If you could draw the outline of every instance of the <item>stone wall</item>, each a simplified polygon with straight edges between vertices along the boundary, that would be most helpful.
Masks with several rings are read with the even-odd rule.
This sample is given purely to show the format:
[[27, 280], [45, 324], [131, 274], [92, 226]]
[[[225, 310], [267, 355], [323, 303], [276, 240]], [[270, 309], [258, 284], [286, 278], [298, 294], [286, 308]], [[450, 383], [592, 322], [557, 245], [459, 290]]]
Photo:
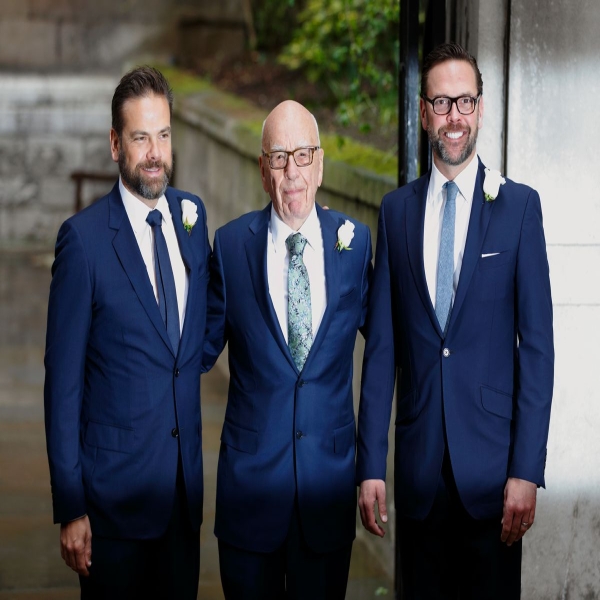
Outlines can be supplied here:
[[[0, 241], [4, 244], [34, 241], [52, 245], [61, 222], [73, 213], [75, 200], [75, 185], [70, 176], [76, 170], [110, 172], [118, 173], [109, 153], [110, 104], [117, 78], [98, 76], [68, 76], [0, 75], [0, 205]], [[82, 191], [85, 204], [105, 192], [108, 184], [98, 185], [87, 183]]]
[[166, 63], [176, 59], [181, 63], [193, 63], [197, 57], [204, 60], [236, 56], [244, 52], [247, 45], [245, 6], [249, 6], [249, 0], [226, 0], [219, 2], [202, 0], [2, 0], [0, 26], [0, 70], [38, 71], [42, 70], [63, 71], [100, 70], [119, 73], [125, 63], [156, 60]]

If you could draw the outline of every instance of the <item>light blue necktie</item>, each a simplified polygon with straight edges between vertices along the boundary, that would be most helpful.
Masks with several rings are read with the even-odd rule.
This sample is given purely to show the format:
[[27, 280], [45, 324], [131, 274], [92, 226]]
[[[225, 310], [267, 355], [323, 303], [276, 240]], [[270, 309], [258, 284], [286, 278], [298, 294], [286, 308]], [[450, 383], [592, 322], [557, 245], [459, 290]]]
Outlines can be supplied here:
[[453, 290], [454, 268], [454, 244], [455, 230], [456, 198], [458, 191], [457, 185], [452, 181], [448, 181], [444, 186], [446, 190], [446, 201], [443, 218], [438, 261], [436, 292], [435, 311], [441, 328], [445, 336], [450, 316]]
[[165, 237], [162, 231], [162, 215], [159, 210], [155, 209], [149, 212], [146, 220], [153, 230], [154, 234], [156, 280], [158, 293], [158, 304], [175, 355], [177, 354], [180, 337], [179, 315], [174, 277]]
[[306, 238], [299, 233], [290, 235], [286, 240], [286, 246], [290, 253], [290, 258], [288, 272], [288, 345], [295, 363], [299, 371], [302, 371], [313, 342], [312, 327], [312, 314], [309, 277], [303, 259], [303, 252], [307, 242]]

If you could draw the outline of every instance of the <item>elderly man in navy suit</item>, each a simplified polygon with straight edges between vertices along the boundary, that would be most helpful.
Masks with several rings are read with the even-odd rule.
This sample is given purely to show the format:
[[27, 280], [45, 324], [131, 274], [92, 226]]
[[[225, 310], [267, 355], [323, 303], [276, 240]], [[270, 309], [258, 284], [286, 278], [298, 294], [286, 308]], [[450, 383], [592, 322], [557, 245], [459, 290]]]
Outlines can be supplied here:
[[220, 570], [226, 598], [266, 600], [283, 598], [344, 599], [356, 516], [355, 449], [355, 421], [352, 396], [352, 355], [356, 336], [365, 319], [371, 260], [371, 242], [369, 228], [335, 211], [324, 211], [315, 202], [315, 195], [323, 177], [323, 155], [315, 119], [302, 105], [288, 100], [277, 106], [264, 122], [260, 167], [263, 186], [272, 201], [262, 210], [245, 215], [216, 231], [210, 274], [206, 360], [209, 367], [228, 342], [230, 374], [229, 392], [219, 460], [215, 533], [219, 539]]
[[60, 524], [61, 556], [80, 576], [82, 598], [106, 599], [157, 598], [196, 599], [199, 570], [199, 529], [202, 518], [203, 484], [199, 385], [206, 311], [209, 250], [204, 206], [198, 197], [167, 186], [172, 170], [171, 127], [172, 92], [160, 71], [143, 66], [124, 76], [115, 91], [112, 104], [111, 153], [119, 166], [120, 178], [108, 195], [64, 223], [59, 231], [49, 301], [46, 353], [45, 409], [47, 441], [55, 522]]
[[474, 58], [458, 45], [451, 43], [436, 48], [423, 62], [420, 113], [433, 150], [433, 167], [425, 176], [387, 195], [381, 204], [373, 285], [369, 308], [360, 411], [357, 469], [361, 488], [359, 504], [364, 525], [374, 535], [385, 533], [375, 516], [375, 503], [385, 523], [385, 476], [389, 418], [396, 377], [399, 372], [395, 441], [395, 488], [403, 598], [514, 600], [520, 596], [521, 539], [534, 524], [537, 486], [543, 486], [553, 381], [552, 304], [539, 194], [486, 169], [475, 153], [477, 133], [483, 122], [482, 78]]

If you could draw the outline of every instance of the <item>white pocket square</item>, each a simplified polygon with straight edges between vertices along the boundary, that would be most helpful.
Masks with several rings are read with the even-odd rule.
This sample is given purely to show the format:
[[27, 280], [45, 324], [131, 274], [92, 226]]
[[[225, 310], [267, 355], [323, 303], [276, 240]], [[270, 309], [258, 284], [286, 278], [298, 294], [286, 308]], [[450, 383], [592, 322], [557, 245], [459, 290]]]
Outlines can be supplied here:
[[485, 258], [498, 255], [500, 254], [500, 252], [497, 252], [493, 253], [485, 253], [481, 255], [481, 258]]

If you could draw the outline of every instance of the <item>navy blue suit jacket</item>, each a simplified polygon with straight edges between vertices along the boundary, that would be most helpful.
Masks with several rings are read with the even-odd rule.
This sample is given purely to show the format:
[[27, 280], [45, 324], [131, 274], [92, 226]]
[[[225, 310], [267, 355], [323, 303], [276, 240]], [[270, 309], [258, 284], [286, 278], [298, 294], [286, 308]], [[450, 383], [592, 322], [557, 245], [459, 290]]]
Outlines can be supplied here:
[[323, 236], [327, 307], [303, 370], [298, 372], [282, 333], [269, 293], [267, 270], [268, 227], [271, 213], [270, 203], [264, 210], [248, 214], [219, 229], [215, 236], [209, 291], [208, 329], [205, 359], [210, 366], [228, 342], [230, 380], [227, 409], [222, 433], [217, 482], [216, 536], [221, 540], [250, 551], [271, 552], [284, 542], [290, 524], [296, 493], [304, 537], [310, 547], [317, 551], [330, 551], [352, 541], [355, 535], [356, 501], [355, 466], [355, 420], [352, 396], [353, 353], [357, 331], [364, 324], [372, 256], [370, 232], [366, 226], [357, 222], [350, 250], [336, 251], [337, 231], [347, 217], [335, 211], [324, 211], [317, 206]]
[[531, 188], [506, 180], [494, 202], [485, 202], [483, 191], [484, 166], [479, 165], [459, 282], [445, 339], [439, 326], [426, 283], [423, 259], [423, 229], [429, 174], [385, 196], [380, 211], [376, 258], [368, 320], [360, 411], [357, 467], [359, 480], [385, 478], [390, 408], [398, 373], [398, 399], [395, 429], [395, 499], [397, 511], [408, 518], [423, 519], [431, 508], [439, 480], [444, 452], [444, 425], [454, 477], [465, 509], [475, 518], [494, 517], [502, 513], [504, 485], [510, 476], [543, 485], [552, 391], [554, 362], [551, 293], [539, 195]]
[[[159, 537], [167, 528], [175, 495], [179, 445], [192, 525], [197, 529], [201, 523], [203, 494], [199, 381], [206, 314], [206, 295], [210, 249], [207, 238], [205, 209], [199, 197], [171, 188], [166, 191], [182, 257], [189, 275], [189, 287], [184, 325], [178, 355], [174, 356], [139, 247], [119, 193], [118, 183], [108, 195], [65, 222], [59, 231], [50, 293], [45, 361], [46, 368], [45, 395], [46, 430], [55, 522], [67, 522], [88, 513], [93, 533], [115, 538], [146, 539]], [[180, 200], [189, 199], [198, 205], [198, 219], [190, 235], [183, 229]], [[175, 426], [180, 431], [178, 440], [171, 434]]]

